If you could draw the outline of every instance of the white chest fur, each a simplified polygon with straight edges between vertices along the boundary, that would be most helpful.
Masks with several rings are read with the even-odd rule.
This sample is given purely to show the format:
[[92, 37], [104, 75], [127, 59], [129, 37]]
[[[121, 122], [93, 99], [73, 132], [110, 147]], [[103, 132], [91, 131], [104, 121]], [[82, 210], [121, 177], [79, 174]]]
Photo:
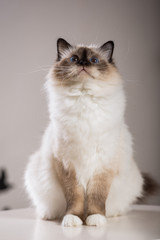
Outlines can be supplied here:
[[56, 142], [57, 149], [54, 150], [54, 154], [66, 164], [70, 162], [74, 165], [79, 178], [85, 179], [85, 176], [89, 176], [96, 169], [108, 164], [116, 153], [119, 142], [121, 127], [123, 123], [124, 107], [124, 98], [123, 91], [120, 91], [119, 93], [109, 98], [95, 97], [84, 92], [83, 92], [78, 96], [65, 96], [61, 95], [55, 96], [52, 103], [50, 102], [51, 117], [52, 123], [56, 133], [54, 137]]

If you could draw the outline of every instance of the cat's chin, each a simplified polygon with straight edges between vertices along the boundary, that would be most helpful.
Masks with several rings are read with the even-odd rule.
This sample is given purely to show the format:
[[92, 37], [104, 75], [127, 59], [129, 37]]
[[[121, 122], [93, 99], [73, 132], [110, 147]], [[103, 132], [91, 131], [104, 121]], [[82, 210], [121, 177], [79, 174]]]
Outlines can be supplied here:
[[94, 77], [89, 71], [82, 69], [77, 75], [77, 80], [81, 81], [89, 79], [94, 79]]

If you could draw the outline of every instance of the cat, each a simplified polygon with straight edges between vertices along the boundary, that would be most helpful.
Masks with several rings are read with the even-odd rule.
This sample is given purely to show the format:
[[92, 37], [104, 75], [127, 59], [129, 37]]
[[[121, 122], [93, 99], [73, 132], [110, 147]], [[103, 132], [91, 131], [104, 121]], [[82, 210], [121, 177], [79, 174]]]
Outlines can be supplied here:
[[48, 94], [48, 102], [50, 118], [50, 122], [45, 132], [40, 149], [36, 153], [32, 155], [25, 171], [25, 186], [29, 196], [36, 208], [39, 217], [46, 220], [53, 220], [58, 218], [62, 218], [62, 226], [78, 226], [84, 224], [91, 226], [98, 226], [105, 225], [108, 217], [121, 215], [126, 213], [129, 209], [131, 204], [143, 196], [145, 181], [133, 157], [132, 137], [125, 122], [124, 116], [126, 103], [123, 81], [113, 60], [114, 42], [108, 41], [99, 47], [95, 45], [85, 46], [83, 45], [73, 46], [60, 37], [57, 41], [57, 59], [53, 67], [48, 74], [45, 86]]

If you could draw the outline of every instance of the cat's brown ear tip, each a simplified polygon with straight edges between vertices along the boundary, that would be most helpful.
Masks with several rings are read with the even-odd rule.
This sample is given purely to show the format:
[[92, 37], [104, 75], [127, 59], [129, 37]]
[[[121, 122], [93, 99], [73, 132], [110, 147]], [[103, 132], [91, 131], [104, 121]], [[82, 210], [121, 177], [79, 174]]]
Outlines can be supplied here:
[[66, 40], [62, 38], [58, 38], [57, 40], [57, 44], [61, 43], [64, 42], [62, 43], [66, 42]]
[[57, 47], [71, 47], [71, 46], [66, 40], [62, 38], [58, 38], [57, 41]]
[[102, 48], [107, 49], [105, 48], [109, 49], [113, 49], [115, 44], [114, 45], [114, 41], [112, 40], [110, 40], [106, 42], [99, 48], [104, 49]]
[[115, 45], [114, 43], [115, 42], [111, 40], [107, 42], [108, 44], [109, 45], [110, 45], [113, 50]]

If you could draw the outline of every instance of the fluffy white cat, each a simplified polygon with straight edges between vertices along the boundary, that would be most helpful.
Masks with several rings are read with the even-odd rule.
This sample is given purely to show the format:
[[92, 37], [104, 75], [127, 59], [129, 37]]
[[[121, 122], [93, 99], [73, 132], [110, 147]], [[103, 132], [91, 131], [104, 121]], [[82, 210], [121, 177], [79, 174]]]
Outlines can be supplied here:
[[58, 39], [57, 43], [58, 57], [53, 67], [48, 74], [46, 86], [49, 102], [50, 123], [45, 132], [40, 149], [31, 157], [25, 172], [25, 185], [29, 196], [36, 208], [38, 216], [44, 219], [50, 219], [63, 218], [62, 224], [65, 226], [78, 226], [84, 223], [97, 226], [106, 224], [107, 217], [115, 216], [123, 214], [129, 209], [130, 205], [143, 195], [143, 188], [144, 180], [133, 158], [132, 138], [124, 119], [125, 105], [125, 96], [122, 79], [113, 61], [112, 57], [114, 46], [112, 41], [107, 42], [100, 47], [94, 46], [72, 46], [63, 39]]

